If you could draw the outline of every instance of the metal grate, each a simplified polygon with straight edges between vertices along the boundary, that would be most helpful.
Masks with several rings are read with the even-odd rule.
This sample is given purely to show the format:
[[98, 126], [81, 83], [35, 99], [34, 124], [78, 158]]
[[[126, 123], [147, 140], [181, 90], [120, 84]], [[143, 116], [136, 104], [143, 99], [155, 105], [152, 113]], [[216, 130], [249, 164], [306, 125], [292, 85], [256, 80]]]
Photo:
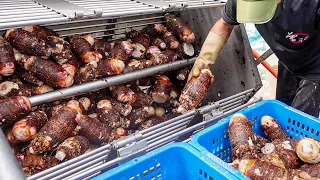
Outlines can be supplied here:
[[136, 1], [128, 0], [111, 0], [107, 1], [103, 0], [66, 0], [69, 2], [89, 10], [97, 12], [102, 12], [102, 17], [112, 17], [125, 16], [134, 14], [135, 15], [144, 14], [157, 13], [161, 12], [161, 9], [142, 3]]
[[60, 22], [68, 21], [70, 19], [69, 18], [46, 7], [34, 1], [30, 0], [3, 0], [5, 1], [0, 1], [0, 29], [15, 27], [23, 26], [25, 25], [40, 24]]

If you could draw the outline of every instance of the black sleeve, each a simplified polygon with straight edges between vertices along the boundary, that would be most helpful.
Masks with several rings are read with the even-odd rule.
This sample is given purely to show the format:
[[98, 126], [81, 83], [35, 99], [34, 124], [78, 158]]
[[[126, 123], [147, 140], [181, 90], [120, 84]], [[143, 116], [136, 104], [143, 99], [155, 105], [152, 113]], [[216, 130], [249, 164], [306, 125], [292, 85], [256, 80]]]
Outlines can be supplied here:
[[224, 21], [232, 25], [239, 25], [238, 21], [237, 23], [236, 14], [236, 0], [228, 0], [225, 6], [224, 7], [222, 14], [222, 17]]

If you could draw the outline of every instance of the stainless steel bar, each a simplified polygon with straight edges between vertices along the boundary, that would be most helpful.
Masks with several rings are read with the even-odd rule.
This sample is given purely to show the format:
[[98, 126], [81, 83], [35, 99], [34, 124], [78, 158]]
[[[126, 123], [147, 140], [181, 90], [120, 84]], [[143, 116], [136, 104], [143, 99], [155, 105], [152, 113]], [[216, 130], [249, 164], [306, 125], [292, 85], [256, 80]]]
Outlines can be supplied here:
[[117, 146], [114, 148], [121, 148], [125, 146], [130, 143], [141, 140], [143, 136], [142, 135], [142, 134], [138, 132], [138, 133], [133, 134], [126, 137], [117, 141], [115, 141], [114, 146]]
[[0, 153], [0, 157], [1, 161], [0, 166], [1, 171], [0, 175], [0, 179], [5, 180], [24, 180], [25, 178], [25, 176], [21, 169], [20, 165], [18, 163], [16, 158], [13, 153], [9, 144], [5, 136], [1, 130], [0, 135], [0, 146], [1, 148]]
[[[23, 17], [18, 17], [10, 19], [0, 19], [0, 23], [18, 22], [28, 21], [32, 20], [36, 20], [40, 18], [39, 17], [25, 17], [21, 16]], [[45, 19], [58, 18], [62, 16], [58, 14], [51, 14], [53, 15], [48, 15], [41, 17], [43, 19]]]
[[[75, 176], [79, 175], [86, 172], [87, 171], [100, 165], [104, 163], [102, 162], [98, 163], [97, 163], [87, 168], [83, 169], [82, 169], [79, 171], [64, 177], [59, 179], [56, 180], [58, 180], [62, 179], [63, 180], [68, 180]], [[98, 175], [102, 172], [100, 171], [98, 172], [97, 172], [92, 175], [84, 177], [82, 180], [86, 179], [90, 179], [89, 177], [93, 178], [93, 177]]]
[[[85, 164], [81, 164], [81, 165], [69, 170], [70, 171], [67, 171], [63, 173], [56, 174], [55, 176], [51, 177], [50, 178], [52, 180], [59, 180], [67, 177], [70, 178], [67, 176], [73, 176], [74, 173], [75, 175], [75, 173], [83, 171], [83, 170], [88, 168], [92, 168], [98, 164], [96, 163], [101, 163], [102, 165], [103, 161], [107, 158], [105, 157], [99, 157]], [[38, 180], [40, 180], [44, 179], [42, 180], [49, 179], [47, 178], [41, 178]]]
[[[139, 22], [151, 20], [160, 19], [164, 17], [165, 16], [156, 16], [158, 17], [142, 18], [132, 20], [120, 21], [113, 23], [106, 23], [90, 25], [81, 26], [75, 27], [65, 28], [55, 29], [56, 32], [65, 31], [81, 29], [92, 28], [94, 27], [109, 26], [123, 24]], [[100, 19], [99, 20], [100, 22]]]
[[223, 114], [216, 117], [210, 120], [201, 122], [195, 125], [185, 129], [176, 134], [169, 136], [157, 142], [150, 144], [151, 147], [156, 145], [158, 142], [158, 144], [161, 143], [166, 142], [173, 139], [186, 133], [188, 133], [198, 128], [207, 124], [213, 123], [212, 122], [223, 118], [244, 108], [250, 105], [262, 100], [261, 98], [254, 101], [247, 103], [236, 108], [232, 110], [228, 111], [227, 111]]
[[238, 105], [234, 105], [229, 107], [225, 109], [222, 110], [225, 112], [229, 111], [237, 107], [238, 107]]
[[190, 121], [193, 117], [194, 116], [189, 116], [191, 117], [184, 118], [177, 121], [169, 124], [165, 126], [163, 126], [159, 128], [158, 128], [154, 131], [148, 132], [150, 133], [143, 134], [143, 136], [146, 141], [150, 141], [151, 139], [155, 137], [160, 133], [160, 134], [164, 131], [165, 131], [170, 127], [190, 122]]
[[237, 94], [230, 96], [219, 101], [218, 100], [219, 104], [223, 104], [224, 102], [229, 101], [235, 98], [236, 97], [247, 94], [255, 92], [254, 91], [254, 89], [253, 88], [246, 90]]
[[147, 134], [155, 130], [172, 123], [173, 122], [175, 122], [181, 119], [187, 118], [188, 116], [192, 116], [196, 114], [196, 110], [191, 110], [193, 111], [189, 111], [184, 114], [177, 117], [171, 119], [160, 124], [156, 125], [144, 130], [140, 131], [140, 133], [142, 133], [144, 137], [146, 137], [145, 134]]
[[228, 111], [225, 109], [230, 109], [230, 107], [240, 106], [240, 105], [244, 104], [244, 101], [243, 100], [240, 100], [233, 102], [225, 106], [218, 110]]
[[227, 102], [223, 103], [220, 104], [220, 108], [224, 108], [226, 106], [230, 105], [230, 103], [234, 103], [236, 101], [240, 101], [238, 100], [244, 101], [245, 98], [248, 98], [248, 96], [244, 95], [234, 98], [231, 102], [231, 100]]
[[[27, 13], [25, 14], [23, 13], [11, 15], [12, 14], [8, 15], [1, 15], [0, 13], [0, 17], [3, 18], [8, 19], [12, 19], [22, 17], [26, 18], [28, 17], [35, 18], [36, 15], [36, 17], [40, 17], [45, 16], [43, 17], [55, 15], [58, 16], [62, 16], [53, 12], [48, 11], [48, 12], [32, 13]], [[1, 17], [1, 16], [5, 16], [6, 17]]]
[[191, 58], [193, 59], [177, 61], [172, 63], [156, 66], [140, 70], [134, 72], [116, 76], [111, 77], [74, 86], [70, 87], [71, 88], [62, 89], [54, 91], [40, 95], [28, 97], [30, 101], [33, 106], [62, 99], [76, 95], [80, 95], [91, 91], [100, 89], [112, 86], [118, 84], [126, 83], [131, 81], [137, 79], [149, 76], [154, 75], [160, 72], [165, 72], [184, 67], [188, 65], [193, 64], [196, 58]]
[[108, 152], [108, 150], [110, 147], [109, 143], [108, 145], [103, 146], [93, 151], [75, 158], [58, 165], [53, 167], [49, 169], [36, 174], [28, 178], [28, 179], [32, 180], [37, 179], [44, 176], [54, 173], [58, 173], [62, 170], [60, 169], [67, 169], [65, 170], [71, 169], [74, 167], [72, 166], [77, 166], [84, 163], [89, 162], [95, 158], [95, 157], [99, 157], [102, 156]]
[[164, 12], [160, 9], [149, 9], [147, 10], [134, 11], [118, 12], [104, 12], [102, 15], [102, 17], [115, 17], [113, 18], [119, 17], [117, 18], [121, 17], [134, 15], [151, 14], [157, 13], [161, 13]]
[[[90, 31], [86, 31], [77, 33], [73, 33], [67, 34], [62, 35], [62, 37], [71, 35], [76, 34], [89, 34], [101, 32], [116, 30], [121, 30], [129, 28], [139, 27], [149, 25], [149, 24], [162, 23], [162, 21], [158, 21], [154, 22], [146, 23], [143, 24], [133, 25], [121, 27], [106, 29], [96, 30]], [[124, 31], [123, 33], [115, 34], [108, 34], [108, 36], [117, 35], [125, 33]]]
[[7, 15], [8, 15], [9, 12], [10, 14], [11, 15], [26, 14], [40, 13], [43, 12], [52, 12], [47, 10], [48, 9], [38, 8], [34, 8], [32, 9], [22, 10], [2, 11], [0, 12], [0, 16]]
[[175, 140], [170, 141], [166, 142], [165, 142], [149, 148], [148, 147], [147, 152], [150, 152], [159, 148], [165, 145], [169, 144], [174, 143]]
[[39, 4], [34, 4], [36, 3], [30, 4], [30, 3], [26, 5], [19, 6], [19, 4], [13, 5], [15, 6], [9, 5], [2, 5], [0, 6], [0, 10], [4, 10], [15, 9], [20, 9], [18, 8], [23, 9], [31, 8], [39, 6]]
[[[181, 125], [180, 126], [176, 126], [169, 128], [165, 131], [167, 133], [163, 133], [162, 135], [160, 134], [156, 134], [158, 135], [148, 141], [148, 144], [151, 144], [163, 138], [165, 138], [165, 137], [178, 132], [186, 128], [186, 127], [188, 123], [189, 122], [186, 122]], [[181, 127], [182, 126], [184, 127]]]
[[11, 22], [5, 23], [1, 23], [0, 25], [0, 29], [10, 28], [15, 27], [19, 27], [28, 25], [32, 25], [36, 24], [40, 25], [48, 23], [63, 22], [67, 21], [70, 19], [66, 17], [60, 17], [58, 18], [42, 19], [38, 19], [25, 21]]

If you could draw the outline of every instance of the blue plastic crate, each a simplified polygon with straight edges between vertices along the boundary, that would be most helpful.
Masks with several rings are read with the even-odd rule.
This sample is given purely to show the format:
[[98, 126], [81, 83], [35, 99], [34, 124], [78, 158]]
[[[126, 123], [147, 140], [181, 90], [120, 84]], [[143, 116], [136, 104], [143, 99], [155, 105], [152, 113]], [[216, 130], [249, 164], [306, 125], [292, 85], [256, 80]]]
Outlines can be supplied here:
[[[320, 126], [320, 122], [318, 118], [313, 117], [275, 100], [268, 100], [256, 104], [238, 112], [245, 115], [248, 119], [252, 121], [253, 131], [257, 134], [266, 137], [260, 124], [260, 120], [262, 116], [268, 115], [274, 117], [280, 124], [291, 138], [296, 138], [311, 137], [315, 138], [319, 140]], [[231, 147], [229, 138], [228, 133], [228, 126], [230, 119], [232, 115], [231, 115], [221, 120], [216, 124], [196, 134], [189, 143], [194, 147], [204, 154], [211, 158], [216, 158], [216, 156], [223, 160], [225, 162], [216, 162], [225, 168], [236, 176], [242, 179], [249, 179], [238, 171], [227, 164], [231, 162], [232, 159], [231, 154]]]
[[228, 179], [233, 180], [238, 178], [232, 174], [204, 155], [190, 145], [186, 143], [172, 143], [152, 152], [123, 164], [96, 177], [92, 179], [95, 180], [156, 180], [160, 179], [165, 180], [221, 180]]

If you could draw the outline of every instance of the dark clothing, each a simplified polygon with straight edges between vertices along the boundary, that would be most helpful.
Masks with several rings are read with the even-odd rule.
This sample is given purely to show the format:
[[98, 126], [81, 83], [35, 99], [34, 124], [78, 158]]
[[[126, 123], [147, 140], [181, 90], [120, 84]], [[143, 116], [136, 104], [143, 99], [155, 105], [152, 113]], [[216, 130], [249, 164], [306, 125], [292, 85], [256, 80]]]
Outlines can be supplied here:
[[283, 66], [280, 61], [278, 67], [277, 90], [276, 95], [276, 99], [306, 113], [319, 118], [320, 94], [320, 88], [317, 84], [312, 82], [308, 80], [302, 79], [296, 76], [289, 71]]
[[[320, 0], [284, 0], [284, 3], [279, 5], [281, 9], [280, 13], [277, 15], [270, 21], [264, 24], [257, 24], [256, 28], [279, 59], [287, 69], [303, 79], [320, 82], [320, 30], [318, 29], [319, 19], [318, 11], [320, 3]], [[235, 25], [239, 24], [236, 19], [236, 0], [229, 0], [226, 5], [223, 12], [222, 17], [226, 22]]]
[[[275, 15], [271, 21], [263, 24], [256, 24], [256, 28], [279, 59], [280, 63], [279, 64], [277, 90], [276, 98], [281, 101], [311, 115], [318, 117], [319, 113], [320, 97], [320, 88], [318, 88], [318, 84], [320, 84], [320, 39], [319, 12], [320, 0], [282, 0], [283, 3], [279, 4], [280, 11]], [[236, 17], [236, 0], [228, 0], [221, 17], [228, 23], [232, 25], [238, 25]]]

